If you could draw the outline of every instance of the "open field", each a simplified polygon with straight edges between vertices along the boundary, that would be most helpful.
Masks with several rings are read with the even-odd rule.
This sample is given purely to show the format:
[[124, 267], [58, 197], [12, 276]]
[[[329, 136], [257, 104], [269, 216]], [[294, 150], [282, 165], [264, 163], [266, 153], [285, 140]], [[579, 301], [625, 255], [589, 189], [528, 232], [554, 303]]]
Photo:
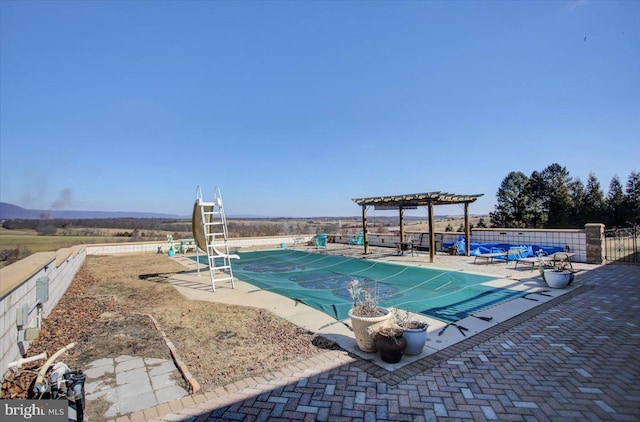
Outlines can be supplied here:
[[110, 236], [105, 237], [101, 236], [75, 236], [39, 235], [33, 230], [9, 230], [2, 228], [0, 231], [0, 268], [38, 252], [54, 251], [64, 248], [82, 244], [110, 243], [125, 242], [130, 241], [129, 238]]
[[27, 247], [32, 253], [46, 251], [54, 251], [63, 248], [81, 244], [110, 243], [125, 242], [130, 240], [128, 238], [109, 236], [104, 237], [98, 236], [51, 236], [29, 235], [3, 235], [0, 238], [0, 249], [7, 249], [23, 247]]
[[[136, 241], [166, 240], [166, 234], [171, 232], [164, 232], [156, 233], [152, 236], [136, 237], [124, 236], [115, 234], [133, 231], [130, 229], [119, 229], [114, 228], [106, 229], [77, 228], [72, 230], [68, 229], [58, 229], [55, 235], [39, 235], [36, 230], [26, 229], [17, 229], [9, 230], [5, 228], [0, 228], [0, 268], [38, 252], [54, 251], [64, 248], [83, 244], [116, 243]], [[191, 233], [184, 233], [182, 237], [191, 237]]]
[[[81, 244], [114, 243], [138, 241], [165, 241], [168, 234], [172, 234], [176, 240], [193, 237], [190, 231], [177, 232], [160, 228], [151, 230], [136, 229], [131, 227], [71, 227], [71, 225], [55, 228], [55, 234], [47, 235], [40, 234], [34, 229], [12, 229], [0, 228], [0, 267], [4, 266], [37, 252], [53, 251], [63, 248]], [[264, 236], [314, 234], [323, 232], [333, 234], [355, 234], [363, 230], [361, 217], [315, 217], [313, 218], [252, 218], [228, 219], [229, 234], [231, 238]], [[393, 233], [399, 229], [398, 216], [386, 215], [382, 216], [373, 214], [369, 216], [368, 226], [371, 233]], [[459, 230], [464, 221], [461, 216], [440, 216], [435, 219], [435, 230], [444, 232], [448, 225], [454, 231]], [[405, 231], [410, 232], [428, 232], [428, 218], [408, 217], [405, 221]], [[488, 225], [490, 220], [488, 216], [470, 216], [470, 224], [477, 226], [481, 218]], [[180, 230], [190, 225], [190, 221], [184, 221]], [[114, 219], [113, 225], [122, 224], [118, 219]]]

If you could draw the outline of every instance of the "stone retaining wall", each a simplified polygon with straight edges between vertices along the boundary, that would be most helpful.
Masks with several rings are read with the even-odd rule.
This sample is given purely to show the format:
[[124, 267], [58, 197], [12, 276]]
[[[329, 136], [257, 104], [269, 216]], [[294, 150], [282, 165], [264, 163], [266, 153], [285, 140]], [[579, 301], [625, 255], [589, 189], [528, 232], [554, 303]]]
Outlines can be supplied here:
[[[14, 264], [0, 269], [0, 278], [2, 285], [0, 292], [0, 367], [4, 373], [9, 362], [17, 360], [28, 348], [30, 343], [25, 337], [27, 330], [18, 329], [17, 318], [19, 310], [34, 310], [29, 314], [27, 323], [24, 328], [38, 328], [39, 319], [48, 316], [69, 286], [84, 261], [86, 254], [85, 248], [81, 246], [61, 249], [55, 252], [44, 252], [36, 253]], [[39, 299], [41, 306], [35, 306]], [[56, 351], [47, 351], [51, 354]]]

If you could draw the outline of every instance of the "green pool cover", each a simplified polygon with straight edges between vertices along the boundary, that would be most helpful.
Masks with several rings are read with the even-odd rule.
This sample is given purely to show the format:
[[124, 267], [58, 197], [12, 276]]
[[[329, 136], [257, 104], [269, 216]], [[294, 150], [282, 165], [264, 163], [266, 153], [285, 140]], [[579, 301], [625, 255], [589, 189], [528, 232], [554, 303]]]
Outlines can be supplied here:
[[352, 304], [346, 285], [353, 280], [358, 280], [370, 287], [377, 286], [381, 306], [388, 307], [393, 306], [432, 317], [447, 322], [454, 322], [476, 312], [523, 295], [522, 292], [482, 285], [496, 278], [459, 272], [399, 265], [356, 258], [284, 249], [240, 253], [241, 260], [234, 260], [232, 264], [235, 277], [258, 287], [302, 302], [337, 319], [346, 319]]

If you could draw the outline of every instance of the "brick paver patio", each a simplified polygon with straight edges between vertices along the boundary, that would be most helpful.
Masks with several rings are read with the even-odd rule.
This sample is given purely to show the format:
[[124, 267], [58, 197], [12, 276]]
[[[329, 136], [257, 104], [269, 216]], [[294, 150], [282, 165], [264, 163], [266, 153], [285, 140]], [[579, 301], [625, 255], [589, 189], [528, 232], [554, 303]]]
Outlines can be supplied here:
[[240, 381], [226, 387], [188, 397], [118, 419], [124, 421], [242, 420], [246, 421], [309, 420], [354, 421], [495, 420], [506, 421], [537, 420], [601, 420], [640, 421], [640, 266], [610, 265], [595, 268], [578, 276], [577, 282], [585, 286], [433, 356], [428, 357], [392, 373], [342, 351], [329, 351], [301, 364], [288, 367], [279, 372]]

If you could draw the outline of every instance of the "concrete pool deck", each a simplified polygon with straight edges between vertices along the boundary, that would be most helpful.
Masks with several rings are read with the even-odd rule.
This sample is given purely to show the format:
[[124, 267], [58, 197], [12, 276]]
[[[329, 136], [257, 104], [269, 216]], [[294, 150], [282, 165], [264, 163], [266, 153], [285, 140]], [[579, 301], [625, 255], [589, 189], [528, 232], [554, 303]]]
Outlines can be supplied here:
[[[430, 342], [422, 355], [409, 359], [405, 356], [400, 368], [388, 368], [378, 365], [373, 354], [358, 353], [351, 331], [344, 325], [304, 305], [238, 281], [234, 290], [226, 282], [218, 284], [213, 294], [206, 268], [198, 275], [193, 271], [177, 274], [170, 282], [189, 298], [264, 307], [285, 318], [336, 341], [345, 351], [332, 350], [276, 373], [240, 381], [231, 385], [180, 399], [121, 418], [125, 420], [330, 420], [433, 420], [438, 418], [464, 420], [586, 419], [599, 420], [634, 420], [640, 417], [640, 368], [637, 349], [640, 344], [640, 269], [636, 266], [596, 266], [577, 263], [573, 267], [579, 271], [571, 290], [551, 291], [554, 297], [539, 296], [539, 302], [517, 299], [521, 304], [494, 312], [491, 323], [477, 319], [459, 322], [469, 329], [465, 338], [452, 326], [438, 337], [440, 327], [435, 324], [429, 330]], [[514, 268], [514, 263], [473, 264], [473, 257], [437, 255], [435, 264], [428, 263], [428, 256], [395, 256], [387, 250], [376, 250], [369, 258], [412, 265], [435, 267], [494, 275], [503, 283], [512, 283], [526, 289], [541, 290], [537, 270]], [[329, 253], [360, 254], [361, 249], [334, 244]], [[190, 258], [178, 256], [177, 260], [189, 266]]]
[[[437, 265], [428, 264], [428, 255], [396, 255], [389, 248], [373, 248], [374, 252], [365, 257], [374, 260], [412, 266], [450, 270], [457, 265], [457, 271], [494, 276], [495, 279], [485, 284], [500, 288], [507, 288], [529, 294], [522, 298], [514, 299], [462, 319], [447, 327], [446, 323], [436, 319], [420, 315], [414, 316], [429, 323], [427, 341], [422, 353], [418, 355], [405, 355], [398, 364], [390, 364], [382, 361], [377, 353], [363, 352], [357, 347], [349, 319], [338, 320], [301, 302], [259, 288], [236, 277], [234, 290], [229, 282], [216, 283], [216, 293], [212, 292], [207, 265], [200, 265], [200, 276], [197, 272], [198, 266], [191, 255], [176, 258], [190, 271], [172, 276], [169, 280], [186, 298], [238, 305], [261, 307], [299, 326], [333, 341], [345, 350], [390, 371], [394, 371], [427, 356], [432, 355], [497, 325], [537, 306], [566, 294], [581, 286], [574, 282], [566, 289], [549, 289], [542, 281], [537, 270], [514, 270], [515, 263], [496, 263], [487, 265], [469, 264], [467, 257], [438, 255]], [[326, 253], [346, 255], [361, 254], [360, 249], [333, 244]], [[296, 248], [312, 252], [318, 252], [313, 248]], [[491, 318], [490, 322], [477, 317]]]

